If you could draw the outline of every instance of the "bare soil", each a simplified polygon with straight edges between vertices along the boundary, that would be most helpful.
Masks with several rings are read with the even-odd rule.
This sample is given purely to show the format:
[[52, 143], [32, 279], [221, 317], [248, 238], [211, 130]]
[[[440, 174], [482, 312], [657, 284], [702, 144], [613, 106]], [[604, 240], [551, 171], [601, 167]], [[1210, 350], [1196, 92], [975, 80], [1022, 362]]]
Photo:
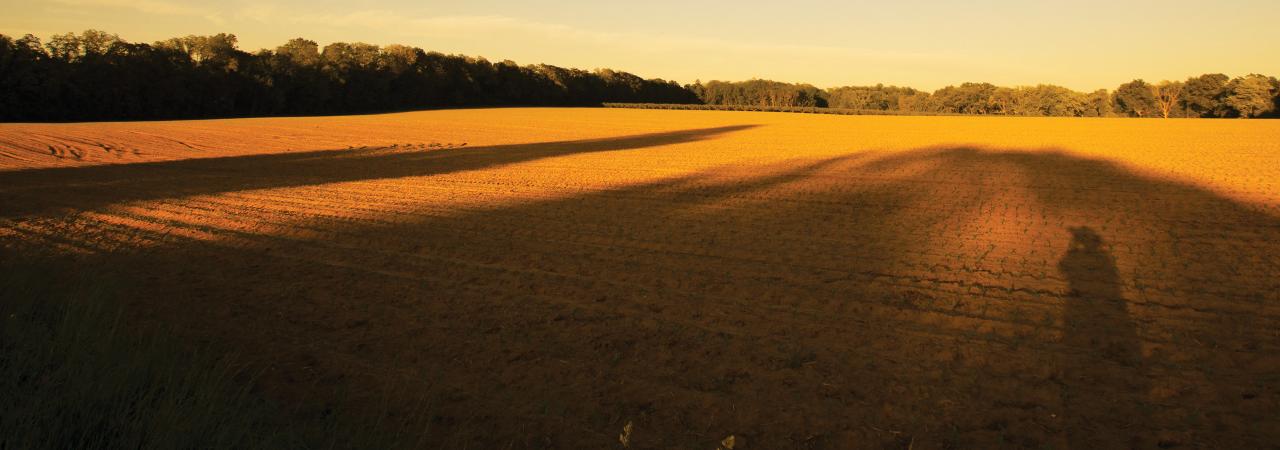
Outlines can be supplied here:
[[450, 448], [620, 448], [619, 433], [631, 422], [630, 448], [712, 449], [732, 434], [739, 448], [1276, 448], [1280, 440], [1280, 180], [1280, 121], [1073, 119], [973, 117], [842, 117], [765, 113], [596, 109], [482, 109], [339, 117], [81, 124], [0, 124], [0, 248], [8, 260], [48, 251], [76, 255], [84, 270], [108, 272], [125, 280], [130, 320], [173, 326], [175, 339], [236, 351], [261, 371], [265, 395], [300, 406], [299, 414], [323, 414], [326, 409], [430, 408], [432, 445]]

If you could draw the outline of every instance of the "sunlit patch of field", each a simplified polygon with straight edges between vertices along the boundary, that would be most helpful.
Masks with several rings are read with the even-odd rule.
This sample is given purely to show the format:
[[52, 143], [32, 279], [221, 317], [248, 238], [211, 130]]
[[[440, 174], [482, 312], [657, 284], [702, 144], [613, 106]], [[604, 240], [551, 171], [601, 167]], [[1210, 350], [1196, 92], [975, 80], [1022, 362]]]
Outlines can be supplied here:
[[87, 270], [111, 271], [132, 280], [130, 313], [138, 320], [178, 324], [182, 338], [251, 350], [274, 397], [323, 406], [323, 391], [419, 390], [433, 394], [438, 442], [485, 447], [608, 447], [629, 421], [633, 448], [712, 448], [726, 435], [740, 436], [754, 448], [1190, 446], [1249, 449], [1280, 441], [1280, 195], [1280, 121], [828, 116], [770, 113], [596, 109], [478, 109], [360, 116], [89, 124], [0, 124], [0, 242], [7, 258], [48, 251], [77, 254]]

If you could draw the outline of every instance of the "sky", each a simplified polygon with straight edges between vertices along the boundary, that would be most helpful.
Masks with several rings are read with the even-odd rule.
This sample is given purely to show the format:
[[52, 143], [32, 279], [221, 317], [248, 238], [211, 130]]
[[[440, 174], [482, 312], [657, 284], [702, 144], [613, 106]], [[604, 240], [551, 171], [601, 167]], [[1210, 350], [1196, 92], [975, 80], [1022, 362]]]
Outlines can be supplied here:
[[1084, 91], [1110, 89], [1136, 78], [1156, 81], [1209, 73], [1280, 75], [1280, 0], [1161, 1], [1117, 0], [1041, 0], [757, 1], [648, 0], [644, 1], [426, 0], [219, 0], [1, 0], [0, 33], [16, 37], [30, 33], [46, 40], [52, 34], [93, 28], [115, 33], [132, 42], [149, 42], [191, 34], [236, 33], [242, 49], [274, 48], [293, 37], [306, 37], [324, 45], [335, 41], [410, 45], [440, 52], [587, 69], [606, 68], [682, 82], [763, 78], [828, 87], [882, 83], [932, 89], [974, 80], [1009, 86], [1049, 83]]

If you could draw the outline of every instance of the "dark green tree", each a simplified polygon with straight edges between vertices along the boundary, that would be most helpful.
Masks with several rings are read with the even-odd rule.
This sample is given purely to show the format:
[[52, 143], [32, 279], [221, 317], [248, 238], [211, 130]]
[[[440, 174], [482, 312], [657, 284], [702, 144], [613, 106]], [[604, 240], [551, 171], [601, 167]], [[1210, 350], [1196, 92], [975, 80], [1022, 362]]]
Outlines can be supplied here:
[[1225, 104], [1234, 111], [1236, 116], [1242, 118], [1261, 117], [1272, 112], [1275, 107], [1276, 88], [1268, 77], [1256, 74], [1252, 74], [1234, 79], [1229, 82], [1226, 88]]
[[1205, 74], [1200, 76], [1189, 78], [1184, 84], [1182, 99], [1183, 107], [1188, 117], [1222, 117], [1228, 114], [1228, 109], [1225, 104], [1226, 88], [1230, 78], [1223, 74]]
[[1117, 113], [1133, 117], [1149, 117], [1157, 111], [1156, 99], [1151, 85], [1139, 79], [1121, 85], [1115, 92], [1113, 100]]

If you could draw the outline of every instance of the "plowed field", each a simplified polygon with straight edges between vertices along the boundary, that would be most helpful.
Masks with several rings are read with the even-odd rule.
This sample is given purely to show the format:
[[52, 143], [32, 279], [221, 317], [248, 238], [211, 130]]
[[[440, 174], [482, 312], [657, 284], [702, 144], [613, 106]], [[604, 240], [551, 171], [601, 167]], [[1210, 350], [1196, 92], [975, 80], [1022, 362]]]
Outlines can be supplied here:
[[[430, 398], [433, 443], [452, 448], [618, 448], [623, 425], [632, 422], [631, 447], [709, 449], [731, 434], [742, 448], [1272, 448], [1280, 442], [1280, 121], [820, 116], [772, 113], [598, 109], [477, 109], [360, 116], [82, 124], [0, 124], [0, 244], [7, 259], [48, 252], [73, 254], [84, 269], [123, 277], [130, 320], [173, 325], [175, 338], [234, 349], [261, 370], [266, 395], [314, 410], [369, 407], [391, 391]], [[329, 394], [338, 390], [357, 393], [338, 405]]]

